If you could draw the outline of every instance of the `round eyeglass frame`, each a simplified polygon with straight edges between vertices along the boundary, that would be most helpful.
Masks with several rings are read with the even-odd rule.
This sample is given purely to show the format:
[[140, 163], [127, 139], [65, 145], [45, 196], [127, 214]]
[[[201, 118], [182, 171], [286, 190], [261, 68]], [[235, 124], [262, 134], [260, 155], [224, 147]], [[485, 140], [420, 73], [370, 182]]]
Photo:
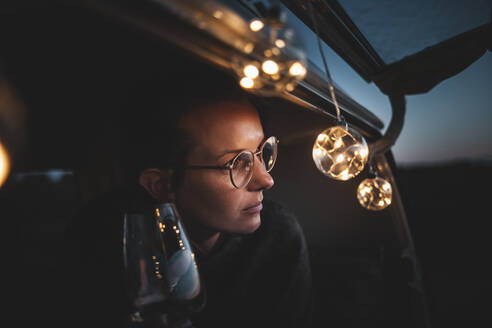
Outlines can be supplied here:
[[[229, 174], [230, 178], [232, 184], [235, 188], [240, 189], [247, 185], [250, 181], [253, 175], [255, 162], [255, 157], [262, 154], [264, 147], [267, 142], [273, 138], [273, 143], [275, 147], [275, 154], [273, 162], [269, 168], [265, 166], [266, 172], [270, 172], [275, 165], [277, 157], [278, 151], [277, 146], [278, 148], [279, 139], [274, 136], [269, 136], [261, 145], [259, 151], [255, 152], [248, 150], [242, 150], [237, 154], [228, 162], [221, 166], [197, 165], [191, 165], [184, 167], [187, 169], [208, 169], [225, 170], [229, 170]], [[248, 174], [248, 175], [244, 182], [240, 185], [236, 184], [233, 178], [233, 171], [234, 165], [238, 158], [244, 153], [248, 153], [252, 155], [252, 167]], [[262, 157], [260, 155], [259, 159], [261, 163], [265, 164]]]

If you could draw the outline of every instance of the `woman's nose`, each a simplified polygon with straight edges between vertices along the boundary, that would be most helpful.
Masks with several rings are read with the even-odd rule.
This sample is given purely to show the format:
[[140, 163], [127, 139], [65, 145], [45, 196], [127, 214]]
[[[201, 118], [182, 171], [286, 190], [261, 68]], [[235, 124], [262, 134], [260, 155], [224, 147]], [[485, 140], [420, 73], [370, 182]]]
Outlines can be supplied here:
[[274, 181], [271, 175], [267, 172], [264, 164], [256, 157], [256, 162], [254, 166], [254, 171], [251, 180], [248, 185], [248, 190], [266, 190], [272, 188], [274, 184]]

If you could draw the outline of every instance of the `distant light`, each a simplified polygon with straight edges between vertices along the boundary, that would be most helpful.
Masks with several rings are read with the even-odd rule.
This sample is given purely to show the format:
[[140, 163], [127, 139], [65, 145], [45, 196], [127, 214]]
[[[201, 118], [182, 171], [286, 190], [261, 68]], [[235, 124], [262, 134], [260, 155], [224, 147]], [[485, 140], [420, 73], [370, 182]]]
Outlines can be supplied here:
[[246, 65], [244, 69], [244, 73], [246, 76], [247, 77], [251, 79], [255, 79], [259, 75], [259, 71], [257, 67], [253, 65], [249, 64], [250, 65]]
[[276, 74], [279, 70], [278, 64], [275, 61], [271, 60], [266, 60], [262, 65], [262, 70], [266, 73], [270, 75], [272, 75]]
[[241, 88], [242, 87], [246, 89], [249, 89], [253, 87], [254, 86], [254, 82], [251, 78], [247, 77], [243, 77], [240, 81]]
[[250, 25], [250, 29], [255, 32], [259, 31], [264, 28], [264, 23], [260, 20], [258, 19], [254, 19], [256, 20], [251, 21]]
[[1, 187], [7, 178], [9, 174], [10, 170], [10, 160], [7, 152], [4, 147], [2, 143], [0, 143], [0, 187]]

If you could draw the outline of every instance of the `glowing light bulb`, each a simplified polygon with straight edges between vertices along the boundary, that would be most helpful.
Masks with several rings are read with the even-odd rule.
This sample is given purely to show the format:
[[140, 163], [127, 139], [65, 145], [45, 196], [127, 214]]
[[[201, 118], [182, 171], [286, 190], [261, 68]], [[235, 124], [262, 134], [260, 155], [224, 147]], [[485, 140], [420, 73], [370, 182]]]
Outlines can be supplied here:
[[255, 32], [259, 31], [264, 28], [264, 24], [261, 20], [257, 19], [255, 19], [251, 21], [249, 27], [250, 25], [250, 29]]
[[[343, 146], [343, 142], [341, 138], [340, 138], [336, 140], [334, 144], [335, 149], [336, 148], [339, 148]], [[358, 153], [357, 151], [356, 153]]]
[[[257, 44], [239, 39], [234, 46], [243, 52], [231, 57], [231, 67], [236, 75], [238, 83], [249, 92], [260, 95], [267, 96], [276, 96], [285, 92], [292, 92], [298, 84], [307, 74], [306, 53], [301, 45], [302, 41], [298, 38], [290, 27], [286, 25], [281, 27], [274, 25], [270, 26], [268, 20], [264, 21], [257, 18], [253, 20], [249, 21], [249, 28], [253, 31], [261, 31], [257, 33], [262, 33], [269, 27], [270, 37], [267, 44], [261, 42]], [[248, 66], [252, 64], [255, 68]]]
[[277, 39], [275, 42], [275, 45], [279, 48], [284, 48], [286, 45], [285, 41], [281, 39]]
[[222, 11], [218, 10], [216, 10], [213, 14], [213, 16], [217, 19], [221, 19], [223, 17], [224, 13]]
[[250, 54], [254, 49], [254, 44], [252, 43], [247, 43], [244, 47], [244, 49], [245, 53]]
[[4, 146], [0, 143], [0, 187], [1, 187], [7, 178], [9, 174], [10, 170], [10, 160], [6, 150], [5, 150]]
[[391, 204], [392, 200], [392, 191], [391, 184], [384, 179], [379, 177], [369, 178], [362, 181], [359, 185], [357, 191], [357, 196], [358, 200], [362, 207], [367, 209], [376, 211], [381, 210], [385, 208]]
[[299, 62], [296, 62], [291, 65], [289, 70], [289, 74], [293, 76], [301, 76], [305, 75], [306, 71], [305, 67]]
[[333, 127], [328, 128], [318, 135], [314, 144], [312, 153], [313, 159], [317, 167], [324, 175], [337, 180], [345, 181], [358, 175], [363, 170], [368, 158], [368, 147], [364, 138], [357, 132], [358, 131], [338, 125]]
[[246, 89], [249, 89], [253, 87], [254, 86], [254, 82], [251, 78], [247, 77], [243, 77], [240, 81], [240, 86]]
[[276, 74], [279, 70], [278, 64], [275, 61], [271, 60], [266, 60], [262, 65], [262, 70], [266, 73], [270, 75], [272, 75]]
[[317, 138], [317, 141], [321, 143], [321, 142], [325, 142], [328, 137], [326, 134], [322, 133], [320, 133]]
[[342, 171], [340, 175], [341, 179], [341, 180], [345, 181], [349, 179], [350, 178], [349, 175], [348, 170], [343, 170], [345, 171]]
[[259, 71], [257, 67], [251, 64], [244, 66], [244, 72], [245, 76], [251, 79], [255, 79], [259, 75]]

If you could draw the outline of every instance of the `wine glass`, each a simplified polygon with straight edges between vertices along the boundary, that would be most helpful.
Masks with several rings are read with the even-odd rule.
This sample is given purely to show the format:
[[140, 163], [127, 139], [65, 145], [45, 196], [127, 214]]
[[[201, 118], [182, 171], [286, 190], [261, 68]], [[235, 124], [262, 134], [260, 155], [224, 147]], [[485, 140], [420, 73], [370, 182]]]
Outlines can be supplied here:
[[178, 212], [173, 203], [164, 203], [155, 207], [152, 213], [126, 213], [124, 217], [123, 242], [123, 249], [124, 265], [126, 273], [128, 294], [132, 304], [133, 311], [130, 316], [130, 322], [135, 325], [147, 325], [151, 322], [153, 326], [168, 327], [173, 325], [170, 321], [182, 322], [178, 325], [185, 327], [186, 317], [202, 309], [205, 303], [205, 294], [200, 279], [198, 270], [190, 243]]

